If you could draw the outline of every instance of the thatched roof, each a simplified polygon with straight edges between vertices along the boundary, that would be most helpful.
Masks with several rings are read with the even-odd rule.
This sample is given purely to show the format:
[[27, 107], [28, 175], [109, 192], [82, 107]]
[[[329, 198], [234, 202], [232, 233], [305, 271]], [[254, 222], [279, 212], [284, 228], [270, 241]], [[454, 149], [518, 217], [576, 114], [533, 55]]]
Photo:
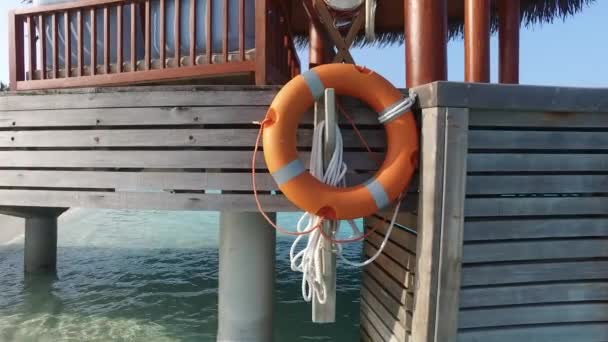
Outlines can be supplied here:
[[[521, 17], [522, 25], [526, 27], [541, 23], [551, 23], [557, 19], [563, 20], [581, 11], [595, 2], [597, 0], [521, 0]], [[363, 36], [359, 36], [355, 43], [356, 46], [369, 45], [383, 46], [395, 44], [402, 44], [404, 39], [403, 34], [403, 0], [378, 0], [376, 24], [377, 39], [372, 43], [365, 41]], [[448, 0], [449, 38], [458, 38], [462, 36], [463, 24], [464, 0]], [[302, 0], [293, 0], [292, 7], [293, 28], [297, 36], [296, 41], [299, 46], [307, 44], [308, 34], [308, 22], [301, 4]], [[492, 29], [496, 31], [497, 23], [496, 2], [493, 2]]]

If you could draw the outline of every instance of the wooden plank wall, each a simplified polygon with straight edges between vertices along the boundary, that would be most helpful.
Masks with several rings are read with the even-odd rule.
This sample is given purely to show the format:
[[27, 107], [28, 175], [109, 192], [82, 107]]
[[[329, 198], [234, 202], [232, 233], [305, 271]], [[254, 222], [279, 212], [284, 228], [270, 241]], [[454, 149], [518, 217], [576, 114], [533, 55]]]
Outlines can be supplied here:
[[[176, 87], [159, 87], [91, 89], [0, 96], [0, 206], [122, 208], [145, 209], [206, 210], [227, 209], [245, 211], [257, 210], [252, 194], [251, 169], [252, 152], [258, 130], [253, 121], [262, 120], [276, 92], [273, 88], [213, 87]], [[377, 167], [373, 158], [365, 156], [365, 150], [348, 122], [341, 117], [345, 147], [345, 158], [351, 170], [347, 177], [351, 184], [365, 181]], [[385, 145], [384, 132], [375, 115], [354, 102], [345, 101], [344, 105], [357, 123], [363, 135], [374, 150], [381, 151]], [[294, 207], [281, 196], [274, 193], [276, 185], [268, 174], [260, 151], [256, 164], [261, 203], [267, 211], [294, 211]], [[308, 114], [303, 122], [297, 138], [301, 158], [307, 163], [312, 135], [312, 114]], [[416, 194], [412, 194], [408, 203], [416, 203]]]
[[546, 341], [551, 342], [569, 341], [586, 342], [608, 340], [608, 113], [570, 113], [483, 110], [479, 109], [470, 112], [469, 145], [462, 274], [458, 342]]
[[[395, 342], [408, 341], [411, 337], [414, 300], [414, 282], [416, 259], [416, 231], [418, 218], [416, 212], [401, 213], [382, 254], [372, 263], [364, 268], [362, 278], [360, 323], [362, 340], [372, 342]], [[364, 244], [364, 257], [367, 259], [375, 254], [385, 238], [392, 213], [384, 212], [368, 218], [364, 221], [366, 232], [372, 229], [376, 230], [369, 235]]]

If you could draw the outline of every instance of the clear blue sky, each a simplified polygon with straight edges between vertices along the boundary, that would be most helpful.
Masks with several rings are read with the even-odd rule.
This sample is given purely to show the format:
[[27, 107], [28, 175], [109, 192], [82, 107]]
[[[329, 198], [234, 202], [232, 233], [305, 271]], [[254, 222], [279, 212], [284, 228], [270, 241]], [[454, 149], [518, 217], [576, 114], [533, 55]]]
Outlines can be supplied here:
[[[560, 19], [551, 24], [537, 25], [530, 28], [523, 28], [521, 35], [521, 83], [528, 84], [575, 86], [608, 87], [608, 0], [598, 0], [596, 4], [592, 5], [576, 16], [567, 18], [564, 22]], [[404, 87], [404, 46], [395, 46], [382, 49], [372, 48], [356, 49], [352, 52], [358, 65], [364, 65], [382, 74], [396, 85]], [[0, 45], [0, 80], [8, 82], [8, 50], [6, 34], [8, 9], [19, 6], [19, 0], [0, 0], [0, 26], [5, 33]], [[453, 81], [462, 81], [464, 73], [464, 55], [462, 39], [449, 42], [449, 79]], [[497, 38], [495, 35], [492, 39], [492, 81], [497, 81]], [[307, 51], [302, 51], [301, 56], [302, 64], [307, 65]]]

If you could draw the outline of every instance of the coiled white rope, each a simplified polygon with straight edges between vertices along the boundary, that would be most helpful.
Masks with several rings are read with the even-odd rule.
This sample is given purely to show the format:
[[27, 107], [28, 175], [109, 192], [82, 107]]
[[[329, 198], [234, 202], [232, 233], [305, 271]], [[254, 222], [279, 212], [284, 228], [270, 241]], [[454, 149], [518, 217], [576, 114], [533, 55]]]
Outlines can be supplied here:
[[[323, 242], [324, 237], [318, 229], [314, 229], [310, 234], [297, 236], [290, 249], [290, 262], [292, 271], [302, 272], [302, 296], [305, 301], [310, 302], [314, 296], [319, 303], [324, 304], [327, 298], [327, 287], [323, 280], [321, 258]], [[348, 169], [343, 160], [343, 140], [340, 130], [336, 126], [336, 138], [335, 147], [325, 173], [323, 169], [323, 158], [322, 154], [324, 122], [322, 121], [314, 127], [312, 148], [310, 160], [310, 171], [313, 176], [329, 185], [345, 187], [345, 176]], [[387, 242], [393, 228], [399, 209], [400, 203], [398, 203], [384, 239], [374, 256], [363, 262], [353, 262], [343, 257], [341, 244], [335, 242], [336, 253], [342, 261], [351, 266], [362, 267], [371, 263], [381, 254]], [[297, 232], [303, 232], [319, 225], [322, 218], [310, 213], [303, 213], [297, 224]], [[353, 220], [348, 222], [354, 236], [359, 236], [363, 234], [357, 227]], [[305, 247], [296, 254], [296, 250], [302, 239], [307, 239]], [[341, 229], [339, 224], [337, 230]]]

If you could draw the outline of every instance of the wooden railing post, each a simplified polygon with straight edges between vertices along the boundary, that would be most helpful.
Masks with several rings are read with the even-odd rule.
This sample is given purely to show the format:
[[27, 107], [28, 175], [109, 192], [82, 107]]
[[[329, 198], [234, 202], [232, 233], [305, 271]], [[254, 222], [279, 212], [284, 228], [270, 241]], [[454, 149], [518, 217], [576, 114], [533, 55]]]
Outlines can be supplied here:
[[490, 82], [490, 0], [465, 0], [464, 36], [465, 44], [465, 82], [482, 82], [486, 83]]
[[447, 0], [404, 0], [404, 16], [406, 60], [406, 86], [411, 87], [429, 83], [434, 81], [447, 79]]
[[263, 85], [267, 84], [267, 76], [268, 72], [267, 67], [269, 53], [268, 39], [268, 22], [269, 18], [268, 14], [269, 6], [268, 0], [256, 0], [255, 13], [255, 21], [256, 30], [255, 28], [256, 35], [255, 39], [256, 51], [256, 62], [255, 81], [256, 85]]
[[25, 80], [24, 62], [24, 30], [23, 19], [17, 16], [14, 11], [9, 11], [9, 28], [8, 32], [9, 50], [9, 64], [10, 76], [9, 85], [11, 90], [17, 90], [17, 82], [20, 81]]
[[499, 9], [499, 82], [504, 83], [519, 84], [519, 42], [520, 20], [520, 0], [500, 0], [498, 5]]

